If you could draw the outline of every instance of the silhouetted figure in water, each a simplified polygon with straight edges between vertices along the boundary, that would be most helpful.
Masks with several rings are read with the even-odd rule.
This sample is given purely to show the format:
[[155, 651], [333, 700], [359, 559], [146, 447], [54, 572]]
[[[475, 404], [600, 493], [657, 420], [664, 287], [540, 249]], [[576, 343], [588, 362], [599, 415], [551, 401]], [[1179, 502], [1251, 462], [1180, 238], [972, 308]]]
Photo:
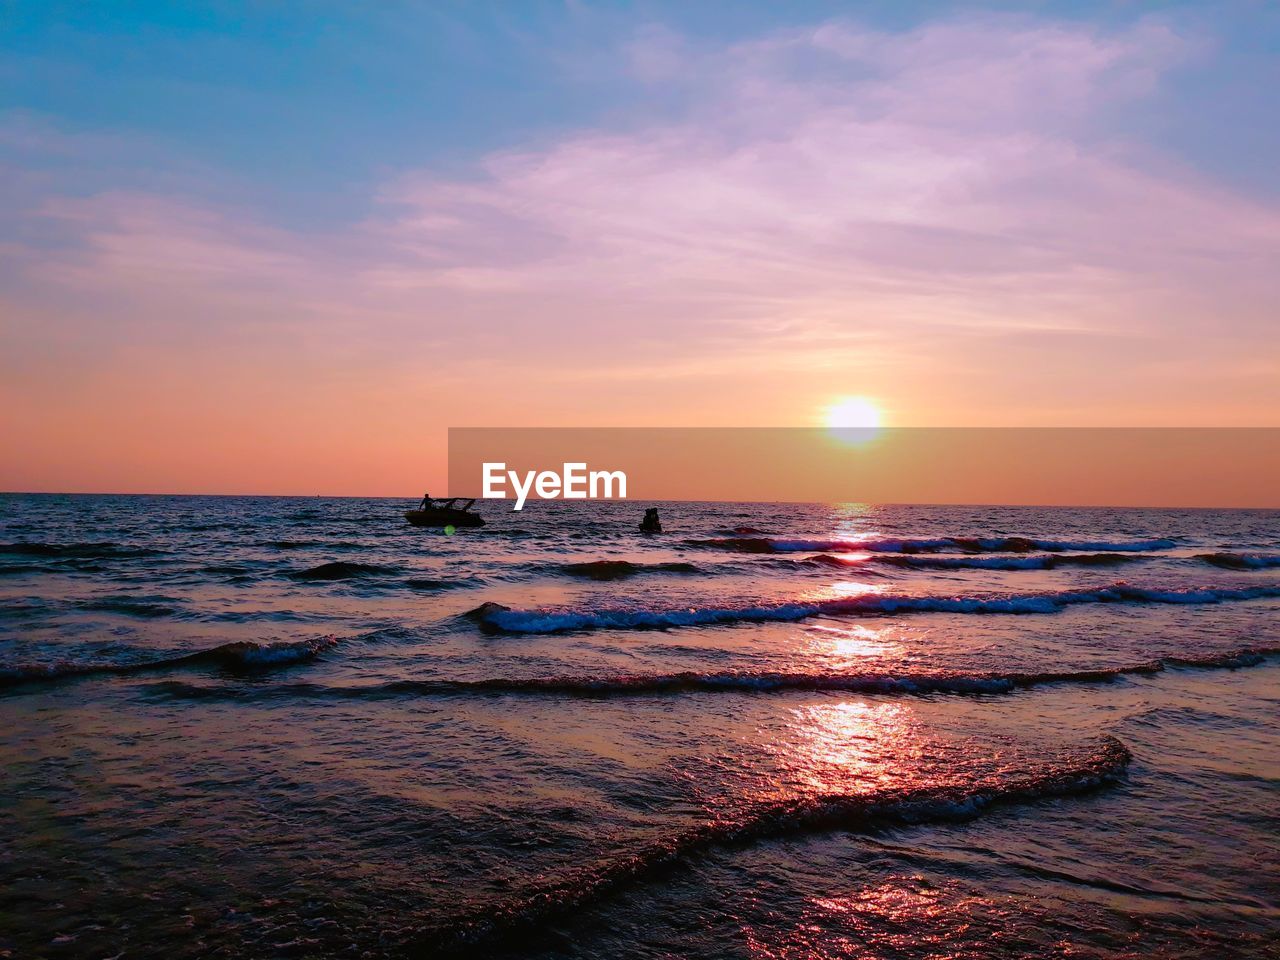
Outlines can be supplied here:
[[658, 514], [657, 508], [650, 508], [646, 509], [644, 518], [639, 527], [641, 532], [650, 533], [658, 533], [662, 532], [662, 526]]

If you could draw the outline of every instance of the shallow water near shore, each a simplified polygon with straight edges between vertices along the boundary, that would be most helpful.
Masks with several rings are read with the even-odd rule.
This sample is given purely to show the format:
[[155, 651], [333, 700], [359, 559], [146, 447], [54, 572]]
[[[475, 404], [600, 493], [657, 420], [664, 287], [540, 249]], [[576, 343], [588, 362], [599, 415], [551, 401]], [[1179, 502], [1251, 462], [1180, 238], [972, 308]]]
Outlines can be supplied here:
[[659, 504], [666, 533], [637, 532], [646, 503], [534, 503], [518, 513], [483, 503], [488, 526], [449, 535], [404, 524], [406, 502], [361, 499], [0, 495], [0, 737], [7, 782], [0, 800], [0, 948], [17, 957], [367, 956], [726, 957], [1280, 957], [1280, 514], [1275, 512], [837, 505]]

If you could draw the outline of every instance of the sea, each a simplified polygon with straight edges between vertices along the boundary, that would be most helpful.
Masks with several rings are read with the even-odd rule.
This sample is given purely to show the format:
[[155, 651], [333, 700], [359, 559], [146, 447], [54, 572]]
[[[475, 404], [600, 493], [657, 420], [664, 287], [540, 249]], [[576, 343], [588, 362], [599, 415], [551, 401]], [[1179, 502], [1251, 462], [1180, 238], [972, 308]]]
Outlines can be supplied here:
[[[449, 532], [408, 526], [410, 500], [253, 497], [0, 495], [0, 957], [340, 957], [731, 958], [1280, 957], [1280, 512], [827, 504], [579, 502], [480, 503], [484, 528]], [[638, 532], [647, 506], [659, 508], [663, 533]]]

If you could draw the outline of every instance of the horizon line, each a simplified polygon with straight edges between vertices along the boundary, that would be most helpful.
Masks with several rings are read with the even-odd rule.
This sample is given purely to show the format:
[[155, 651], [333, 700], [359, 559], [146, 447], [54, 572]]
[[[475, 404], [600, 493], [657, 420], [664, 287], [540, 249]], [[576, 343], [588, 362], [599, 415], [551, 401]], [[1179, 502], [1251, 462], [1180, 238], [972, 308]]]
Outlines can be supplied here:
[[[724, 499], [618, 498], [598, 498], [594, 500], [571, 501], [561, 498], [529, 499], [526, 504], [549, 502], [575, 505], [600, 502], [621, 503], [743, 504], [764, 505], [818, 505], [855, 504], [871, 506], [916, 507], [991, 507], [1035, 509], [1158, 510], [1246, 511], [1280, 512], [1280, 505], [1229, 506], [1196, 504], [1182, 505], [1134, 504], [1037, 503], [864, 501], [855, 499], [835, 500], [758, 500]], [[286, 499], [336, 499], [421, 501], [421, 495], [309, 494], [92, 491], [6, 491], [0, 491], [0, 496], [126, 497]], [[512, 502], [516, 497], [486, 498], [476, 496], [477, 504]], [[453, 499], [473, 499], [463, 495]]]

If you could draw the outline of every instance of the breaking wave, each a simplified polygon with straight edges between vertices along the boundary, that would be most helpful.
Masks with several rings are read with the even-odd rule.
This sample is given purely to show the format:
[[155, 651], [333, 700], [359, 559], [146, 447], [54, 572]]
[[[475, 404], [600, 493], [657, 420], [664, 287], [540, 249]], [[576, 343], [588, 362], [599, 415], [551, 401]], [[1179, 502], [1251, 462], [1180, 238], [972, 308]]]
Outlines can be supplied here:
[[968, 821], [991, 807], [1020, 804], [1089, 792], [1122, 777], [1132, 758], [1128, 748], [1109, 735], [1090, 746], [1063, 754], [1035, 770], [970, 784], [881, 789], [865, 793], [828, 793], [757, 802], [741, 813], [727, 814], [672, 835], [643, 843], [630, 852], [567, 877], [542, 883], [515, 899], [422, 933], [415, 945], [429, 951], [468, 954], [499, 941], [531, 931], [556, 918], [585, 907], [661, 869], [694, 859], [705, 851], [790, 836], [838, 830], [861, 831], [895, 825]]
[[731, 671], [625, 675], [584, 675], [524, 678], [499, 677], [476, 680], [400, 680], [370, 685], [332, 686], [304, 682], [265, 688], [214, 688], [171, 682], [158, 686], [158, 692], [186, 699], [250, 699], [258, 697], [308, 697], [350, 699], [475, 695], [617, 697], [636, 697], [694, 693], [766, 693], [790, 691], [837, 692], [888, 695], [942, 694], [965, 695], [997, 695], [1047, 685], [1105, 683], [1131, 676], [1150, 676], [1168, 669], [1238, 669], [1256, 666], [1280, 654], [1280, 647], [1250, 647], [1200, 655], [1165, 657], [1144, 662], [1113, 667], [1059, 671], [911, 674], [876, 673]]
[[47, 664], [0, 666], [0, 687], [13, 686], [25, 683], [107, 675], [122, 675], [174, 669], [188, 666], [211, 665], [237, 669], [252, 669], [293, 664], [311, 660], [338, 642], [334, 635], [304, 640], [262, 642], [240, 641], [223, 644], [213, 648], [154, 660], [126, 663], [81, 663], [66, 661]]
[[1154, 539], [1134, 541], [1065, 541], [1012, 537], [985, 538], [949, 537], [922, 539], [837, 540], [815, 539], [780, 539], [756, 537], [725, 537], [685, 541], [687, 546], [751, 553], [779, 553], [813, 551], [892, 553], [908, 554], [954, 552], [975, 553], [1029, 553], [1033, 551], [1114, 553], [1151, 552], [1172, 549], [1177, 545], [1170, 539]]
[[959, 557], [913, 556], [909, 554], [888, 554], [860, 559], [833, 556], [827, 552], [800, 561], [782, 561], [811, 564], [827, 567], [857, 567], [869, 562], [885, 563], [892, 567], [904, 567], [910, 570], [1056, 570], [1060, 567], [1112, 567], [1134, 562], [1139, 558], [1120, 553], [1051, 553], [1028, 557]]
[[1009, 557], [953, 557], [931, 556], [884, 556], [875, 558], [879, 562], [899, 566], [929, 569], [935, 568], [948, 569], [967, 568], [1005, 570], [1029, 569], [1048, 570], [1069, 566], [1084, 567], [1113, 566], [1134, 562], [1137, 557], [1116, 553], [1061, 554]]
[[681, 562], [640, 563], [623, 560], [596, 560], [596, 561], [562, 564], [558, 569], [567, 575], [597, 580], [610, 580], [626, 578], [640, 574], [654, 573], [695, 574], [702, 572], [693, 563]]
[[873, 558], [865, 557], [845, 557], [829, 554], [816, 554], [816, 555], [801, 559], [781, 558], [775, 562], [782, 564], [796, 564], [808, 566], [816, 566], [837, 568], [864, 567]]
[[1229, 553], [1198, 554], [1196, 558], [1211, 565], [1234, 570], [1254, 570], [1280, 567], [1280, 555], [1250, 555]]
[[498, 678], [473, 681], [398, 681], [379, 686], [378, 691], [390, 693], [463, 693], [562, 694], [591, 696], [636, 695], [700, 692], [834, 691], [879, 694], [998, 694], [1045, 685], [1110, 682], [1128, 676], [1157, 674], [1169, 667], [1203, 669], [1235, 669], [1259, 665], [1280, 652], [1280, 647], [1257, 647], [1196, 656], [1167, 657], [1132, 665], [1071, 671], [911, 675], [824, 673], [750, 672], [686, 672], [671, 674], [561, 677], [522, 679]]
[[1237, 589], [1153, 590], [1118, 583], [1101, 589], [988, 597], [896, 596], [877, 594], [765, 605], [669, 609], [521, 610], [489, 602], [465, 614], [486, 629], [512, 633], [546, 633], [603, 628], [626, 629], [651, 629], [753, 622], [790, 622], [820, 615], [937, 612], [968, 614], [1050, 614], [1072, 605], [1088, 603], [1126, 603], [1205, 604], [1280, 596], [1280, 587], [1265, 586]]

